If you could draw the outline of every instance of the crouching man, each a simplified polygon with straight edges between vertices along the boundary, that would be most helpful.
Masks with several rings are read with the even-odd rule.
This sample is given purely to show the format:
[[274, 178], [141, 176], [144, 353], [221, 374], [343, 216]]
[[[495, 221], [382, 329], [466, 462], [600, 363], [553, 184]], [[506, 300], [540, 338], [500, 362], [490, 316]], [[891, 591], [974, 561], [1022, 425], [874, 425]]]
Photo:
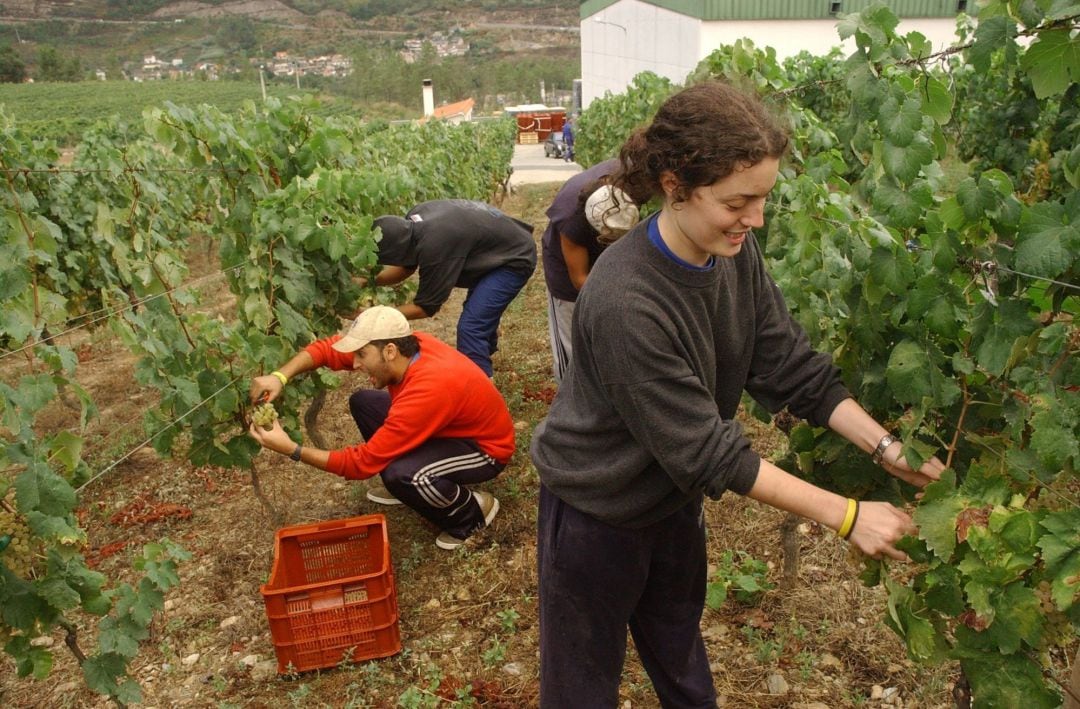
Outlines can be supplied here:
[[393, 308], [378, 305], [361, 313], [345, 333], [314, 342], [273, 373], [253, 378], [250, 391], [252, 402], [277, 398], [291, 377], [323, 366], [335, 370], [360, 369], [368, 375], [374, 388], [355, 391], [349, 399], [350, 410], [365, 443], [332, 451], [297, 445], [277, 422], [269, 432], [253, 424], [249, 434], [264, 447], [348, 479], [363, 479], [379, 475], [382, 481], [367, 491], [368, 500], [387, 505], [406, 504], [442, 529], [436, 540], [437, 547], [454, 550], [476, 531], [490, 524], [500, 508], [494, 495], [464, 487], [493, 479], [502, 471], [515, 449], [513, 422], [503, 398], [489, 378], [464, 355], [427, 333], [413, 332], [405, 315]]

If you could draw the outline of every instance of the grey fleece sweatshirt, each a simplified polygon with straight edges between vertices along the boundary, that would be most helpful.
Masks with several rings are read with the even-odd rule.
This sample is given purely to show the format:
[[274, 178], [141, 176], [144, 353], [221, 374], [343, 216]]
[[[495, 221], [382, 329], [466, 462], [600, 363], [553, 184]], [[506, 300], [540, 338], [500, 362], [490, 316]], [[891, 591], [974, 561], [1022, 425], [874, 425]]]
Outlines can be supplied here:
[[703, 494], [717, 500], [727, 488], [744, 495], [755, 483], [760, 460], [733, 419], [744, 389], [772, 413], [787, 408], [816, 425], [825, 425], [834, 408], [849, 395], [828, 355], [814, 352], [803, 329], [791, 318], [778, 287], [766, 272], [757, 241], [750, 234], [736, 258], [719, 258], [711, 271], [693, 271], [674, 262], [648, 240], [649, 219], [611, 246], [598, 259], [577, 302], [573, 324], [573, 360], [546, 419], [535, 430], [530, 452], [543, 484], [566, 503], [607, 523], [638, 529], [659, 520]]

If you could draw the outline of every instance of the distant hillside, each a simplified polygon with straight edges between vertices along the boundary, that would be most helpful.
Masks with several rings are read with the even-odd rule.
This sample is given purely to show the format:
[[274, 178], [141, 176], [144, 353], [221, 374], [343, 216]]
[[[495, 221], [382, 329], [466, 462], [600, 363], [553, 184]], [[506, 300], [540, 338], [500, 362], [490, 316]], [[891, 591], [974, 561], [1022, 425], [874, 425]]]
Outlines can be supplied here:
[[[39, 83], [96, 79], [145, 81], [169, 79], [217, 79], [298, 88], [331, 96], [386, 114], [418, 114], [421, 109], [419, 86], [424, 78], [435, 81], [437, 102], [474, 98], [478, 111], [491, 112], [513, 102], [569, 101], [573, 80], [580, 75], [580, 40], [578, 32], [578, 3], [567, 0], [67, 0], [0, 0], [0, 59], [23, 64], [23, 76]], [[340, 56], [351, 62], [352, 73], [323, 74], [311, 69], [322, 59]]]
[[114, 21], [146, 21], [240, 16], [259, 21], [292, 24], [305, 24], [320, 18], [330, 18], [359, 27], [362, 23], [383, 21], [395, 24], [405, 19], [439, 16], [459, 23], [502, 21], [517, 23], [553, 25], [558, 24], [577, 25], [579, 3], [572, 0], [176, 0], [0, 0], [0, 18], [26, 20], [67, 19]]
[[374, 49], [402, 50], [405, 40], [429, 41], [436, 33], [461, 37], [469, 46], [472, 59], [514, 54], [526, 60], [536, 52], [549, 56], [554, 52], [577, 65], [579, 52], [578, 3], [568, 0], [11, 0], [0, 0], [0, 50], [10, 45], [35, 80], [45, 79], [39, 65], [43, 48], [55, 49], [64, 63], [78, 62], [85, 79], [101, 71], [110, 79], [134, 78], [145, 57], [154, 56], [170, 61], [179, 59], [189, 66], [211, 61], [223, 65], [222, 70], [233, 74], [281, 51], [296, 55], [353, 54]]

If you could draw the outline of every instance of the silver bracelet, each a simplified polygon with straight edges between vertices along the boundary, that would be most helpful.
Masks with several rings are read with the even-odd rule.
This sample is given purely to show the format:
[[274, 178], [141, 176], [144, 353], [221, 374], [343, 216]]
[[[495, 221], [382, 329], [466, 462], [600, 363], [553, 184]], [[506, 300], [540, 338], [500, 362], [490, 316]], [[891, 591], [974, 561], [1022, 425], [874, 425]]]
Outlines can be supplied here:
[[871, 454], [872, 461], [877, 465], [881, 465], [882, 463], [884, 454], [888, 447], [898, 440], [891, 435], [887, 433], [880, 440]]

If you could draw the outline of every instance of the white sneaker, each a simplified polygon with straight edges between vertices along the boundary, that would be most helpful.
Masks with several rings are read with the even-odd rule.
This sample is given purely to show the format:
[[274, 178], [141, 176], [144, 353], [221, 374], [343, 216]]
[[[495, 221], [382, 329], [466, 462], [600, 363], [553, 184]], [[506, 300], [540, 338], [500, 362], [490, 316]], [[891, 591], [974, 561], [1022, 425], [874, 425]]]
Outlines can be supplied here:
[[367, 499], [373, 502], [384, 505], [401, 505], [403, 503], [391, 493], [390, 493], [380, 480], [371, 484], [366, 493]]
[[[489, 525], [498, 513], [500, 505], [498, 499], [489, 493], [478, 491], [471, 491], [478, 503], [484, 516], [485, 527]], [[463, 545], [466, 540], [458, 538], [445, 531], [439, 534], [436, 540], [437, 547], [446, 550], [453, 550]]]
[[485, 526], [489, 526], [497, 514], [500, 508], [499, 500], [489, 493], [481, 491], [473, 491], [473, 494], [476, 498], [484, 515]]

